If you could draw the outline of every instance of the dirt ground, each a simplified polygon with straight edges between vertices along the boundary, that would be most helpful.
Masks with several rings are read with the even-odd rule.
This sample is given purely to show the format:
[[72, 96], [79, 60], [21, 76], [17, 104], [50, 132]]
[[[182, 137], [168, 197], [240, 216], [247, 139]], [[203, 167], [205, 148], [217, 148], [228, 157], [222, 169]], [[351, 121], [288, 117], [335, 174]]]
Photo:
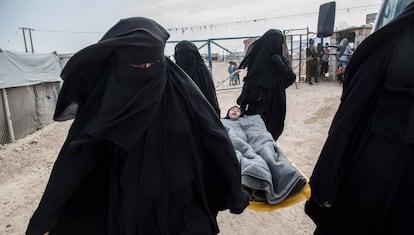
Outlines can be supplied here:
[[[54, 122], [33, 134], [1, 148], [0, 155], [0, 235], [17, 235], [24, 234], [29, 218], [36, 207], [46, 184], [53, 164], [68, 131], [72, 121], [58, 123]], [[310, 175], [326, 137], [332, 118], [338, 106], [342, 88], [336, 81], [323, 81], [316, 85], [310, 86], [304, 83], [293, 85], [287, 89], [287, 113], [284, 132], [280, 138], [278, 144], [290, 159], [306, 176]], [[258, 212], [247, 209], [240, 215], [233, 215], [226, 211], [219, 214], [218, 219], [222, 235], [262, 235], [266, 234], [289, 235], [309, 235], [313, 233], [314, 225], [310, 219], [304, 213], [304, 201], [290, 207], [271, 212]], [[217, 94], [223, 115], [229, 107], [233, 106], [241, 90], [239, 86], [233, 89], [218, 90]]]

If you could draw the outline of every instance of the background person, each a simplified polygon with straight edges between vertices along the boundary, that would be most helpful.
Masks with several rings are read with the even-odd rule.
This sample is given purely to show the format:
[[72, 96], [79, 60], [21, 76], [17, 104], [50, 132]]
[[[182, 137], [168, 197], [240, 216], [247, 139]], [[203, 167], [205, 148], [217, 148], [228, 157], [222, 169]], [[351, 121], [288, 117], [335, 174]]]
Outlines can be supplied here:
[[284, 123], [286, 112], [286, 94], [285, 89], [295, 82], [296, 76], [292, 70], [289, 61], [283, 55], [282, 45], [284, 42], [284, 36], [280, 30], [270, 29], [259, 39], [254, 42], [249, 48], [246, 56], [240, 64], [239, 68], [243, 69], [247, 67], [247, 74], [244, 80], [242, 92], [237, 100], [237, 104], [239, 104], [243, 114], [247, 115], [260, 114], [265, 123], [268, 130], [276, 141], [282, 132], [284, 127]]
[[238, 70], [238, 66], [236, 62], [232, 61], [232, 66], [229, 72], [232, 72], [229, 74], [232, 74], [231, 78], [232, 82], [233, 85], [237, 85], [240, 84], [239, 72], [241, 71]]
[[325, 43], [325, 45], [322, 50], [321, 52], [320, 61], [320, 77], [324, 78], [326, 73], [328, 73], [329, 65], [329, 51], [330, 51], [328, 47], [330, 45], [327, 43]]
[[317, 65], [318, 64], [317, 59], [317, 49], [315, 45], [314, 44], [314, 39], [309, 39], [309, 43], [307, 48], [306, 49], [306, 76], [307, 82], [311, 85], [313, 85], [312, 78], [313, 78], [315, 82], [318, 82], [318, 78]]
[[[349, 44], [347, 43], [345, 46], [344, 52], [343, 53], [338, 59], [338, 67], [342, 67], [347, 65], [349, 62], [352, 55], [353, 51]], [[348, 42], [347, 38], [345, 38], [347, 42]]]
[[197, 85], [206, 98], [212, 106], [218, 115], [220, 116], [220, 110], [216, 94], [214, 83], [211, 72], [210, 72], [205, 64], [203, 59], [198, 49], [195, 44], [189, 41], [183, 40], [178, 43], [175, 47], [175, 51], [174, 56], [176, 62], [190, 77]]
[[344, 235], [353, 234], [357, 235], [374, 234], [395, 235], [414, 234], [414, 121], [414, 80], [412, 74], [414, 47], [414, 4], [412, 0], [403, 13], [364, 40], [356, 50], [346, 69], [340, 106], [334, 118], [326, 141], [310, 179], [311, 191], [311, 199], [306, 203], [305, 211], [317, 225], [316, 235]]

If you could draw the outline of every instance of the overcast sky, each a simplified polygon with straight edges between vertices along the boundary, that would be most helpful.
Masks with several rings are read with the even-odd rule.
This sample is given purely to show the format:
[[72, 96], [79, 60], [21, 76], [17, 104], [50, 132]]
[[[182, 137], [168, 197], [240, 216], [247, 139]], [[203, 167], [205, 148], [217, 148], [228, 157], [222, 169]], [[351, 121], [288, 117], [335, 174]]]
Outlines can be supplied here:
[[[25, 52], [25, 49], [21, 27], [34, 29], [32, 33], [32, 39], [35, 52], [49, 53], [55, 51], [59, 53], [68, 53], [75, 52], [99, 40], [107, 30], [120, 19], [135, 16], [144, 16], [155, 20], [169, 30], [171, 35], [170, 40], [183, 40], [202, 39], [222, 37], [233, 37], [256, 36], [261, 35], [270, 28], [275, 28], [280, 30], [308, 28], [312, 32], [316, 32], [317, 26], [319, 5], [331, 1], [313, 0], [207, 0], [201, 1], [191, 0], [42, 0], [0, 0], [0, 49]], [[336, 4], [336, 10], [335, 29], [341, 29], [351, 26], [359, 26], [365, 24], [366, 15], [377, 11], [382, 0], [338, 0]], [[30, 44], [27, 49], [31, 49]]]

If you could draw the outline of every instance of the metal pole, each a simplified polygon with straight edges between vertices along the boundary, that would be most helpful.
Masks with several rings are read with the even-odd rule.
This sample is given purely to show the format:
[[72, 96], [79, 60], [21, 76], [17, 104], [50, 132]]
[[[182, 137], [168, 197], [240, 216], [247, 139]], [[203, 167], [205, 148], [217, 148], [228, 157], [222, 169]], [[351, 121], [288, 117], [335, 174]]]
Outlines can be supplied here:
[[34, 49], [33, 44], [31, 32], [33, 30], [29, 28], [28, 30], [29, 32], [30, 41], [31, 45], [32, 53], [34, 53]]
[[299, 45], [299, 79], [301, 78], [301, 74], [302, 70], [301, 72], [302, 62], [302, 35], [300, 35], [299, 42], [300, 40]]
[[11, 143], [15, 142], [15, 138], [11, 116], [8, 102], [7, 93], [5, 88], [4, 88], [0, 90], [2, 90], [2, 97], [4, 106], [5, 114], [6, 112], [6, 117], [8, 128], [10, 138], [11, 142]]
[[215, 44], [215, 45], [229, 53], [232, 54], [233, 52], [229, 50], [224, 47], [213, 41], [210, 42], [214, 44]]
[[290, 49], [291, 47], [290, 56], [290, 60], [293, 65], [293, 52], [294, 54], [293, 47], [293, 36], [290, 36]]
[[25, 50], [25, 52], [28, 52], [26, 39], [25, 34], [25, 28], [21, 28], [22, 30], [24, 42]]
[[211, 40], [209, 39], [207, 43], [208, 49], [208, 65], [211, 72], [212, 70], [212, 65], [211, 50]]

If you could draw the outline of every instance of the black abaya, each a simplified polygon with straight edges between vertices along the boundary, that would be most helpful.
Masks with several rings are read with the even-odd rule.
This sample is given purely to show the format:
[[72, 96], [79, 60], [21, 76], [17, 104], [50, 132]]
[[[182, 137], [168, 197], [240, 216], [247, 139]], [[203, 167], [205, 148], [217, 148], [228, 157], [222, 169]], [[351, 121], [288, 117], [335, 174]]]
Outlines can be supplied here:
[[250, 46], [249, 51], [246, 56], [240, 64], [239, 68], [248, 68], [247, 76], [244, 79], [244, 84], [242, 92], [237, 101], [241, 108], [244, 114], [249, 115], [260, 114], [268, 130], [272, 135], [276, 142], [283, 130], [286, 111], [286, 94], [285, 89], [295, 82], [296, 76], [290, 66], [290, 62], [283, 57], [282, 49], [282, 45], [284, 41], [283, 34], [278, 30], [270, 29], [264, 35]]
[[[27, 234], [43, 234], [48, 231], [52, 234], [215, 234], [219, 232], [216, 220], [217, 211], [228, 209], [233, 213], [241, 213], [248, 204], [247, 196], [242, 191], [240, 180], [240, 167], [228, 136], [217, 115], [196, 86], [181, 69], [163, 55], [165, 43], [169, 36], [165, 29], [153, 21], [145, 18], [137, 17], [122, 20], [108, 31], [99, 42], [76, 53], [67, 64], [62, 73], [64, 83], [55, 112], [55, 120], [75, 119], [53, 168], [49, 181], [40, 203], [29, 223]], [[135, 65], [147, 64], [146, 69]]]
[[305, 211], [317, 225], [319, 234], [414, 234], [414, 175], [413, 171], [414, 161], [414, 82], [412, 74], [414, 47], [414, 5], [412, 2], [404, 13], [365, 39], [355, 52], [347, 68], [341, 104], [333, 120], [328, 136], [310, 180], [312, 192], [311, 200], [306, 203]]

